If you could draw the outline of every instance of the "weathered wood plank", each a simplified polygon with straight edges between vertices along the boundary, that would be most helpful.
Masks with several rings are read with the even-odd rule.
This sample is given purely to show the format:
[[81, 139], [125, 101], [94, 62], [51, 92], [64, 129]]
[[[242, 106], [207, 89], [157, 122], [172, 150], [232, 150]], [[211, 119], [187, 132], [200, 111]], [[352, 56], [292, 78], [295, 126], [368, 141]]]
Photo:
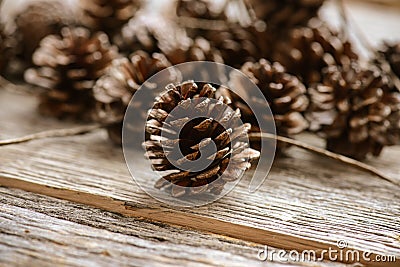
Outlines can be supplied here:
[[[352, 248], [369, 251], [379, 254], [389, 254], [400, 255], [400, 215], [399, 190], [375, 177], [293, 148], [288, 157], [277, 161], [264, 186], [254, 194], [248, 194], [246, 183], [242, 183], [225, 198], [206, 207], [191, 209], [171, 210], [144, 194], [133, 182], [124, 163], [121, 151], [108, 143], [104, 132], [99, 132], [84, 136], [43, 140], [1, 148], [0, 177], [0, 184], [91, 205], [130, 216], [141, 217], [190, 227], [200, 230], [213, 232], [286, 249], [324, 249], [335, 244], [339, 240], [346, 240]], [[0, 123], [7, 122], [7, 128], [2, 128], [2, 136], [15, 136], [27, 131], [34, 131], [47, 127], [48, 119], [38, 118], [33, 123], [25, 118], [33, 115], [34, 100], [26, 97], [13, 96], [22, 108], [15, 112], [5, 108], [9, 99], [9, 93], [1, 92], [0, 101]], [[371, 163], [396, 178], [400, 178], [400, 168], [398, 164], [399, 148], [389, 148], [380, 159]], [[26, 121], [25, 129], [20, 130], [19, 122]], [[144, 175], [138, 169], [138, 175]]]
[[[66, 201], [13, 189], [0, 188], [0, 265], [7, 264], [15, 266], [28, 264], [32, 266], [53, 266], [57, 264], [72, 266], [113, 266], [117, 265], [132, 266], [223, 266], [261, 266], [263, 263], [257, 259], [257, 251], [263, 247], [257, 244], [213, 234], [208, 234], [183, 228], [178, 228], [163, 224], [123, 217], [119, 215]], [[344, 266], [346, 265], [323, 262], [321, 266]], [[279, 266], [284, 265], [277, 262], [269, 266]], [[303, 263], [302, 266], [312, 266], [311, 263]]]
[[247, 263], [256, 266], [262, 264], [256, 259], [257, 249], [253, 244], [233, 239], [229, 240], [221, 236], [204, 234], [199, 232], [175, 228], [165, 225], [132, 219], [69, 202], [27, 193], [22, 191], [0, 188], [0, 264], [23, 265], [32, 263], [36, 266], [53, 266], [57, 264], [72, 266], [122, 265], [127, 266], [175, 266], [179, 265], [214, 266], [222, 264], [232, 266], [242, 266]]
[[[400, 255], [400, 206], [398, 189], [372, 176], [293, 148], [289, 157], [277, 161], [265, 185], [255, 194], [248, 195], [246, 184], [242, 184], [224, 199], [207, 207], [190, 210], [175, 211], [167, 209], [141, 192], [129, 177], [120, 151], [108, 144], [104, 133], [97, 133], [88, 136], [53, 140], [46, 140], [0, 149], [0, 184], [10, 186], [91, 205], [133, 216], [159, 220], [170, 223], [187, 225], [197, 229], [220, 233], [261, 243], [290, 249], [325, 248], [342, 239], [348, 241], [351, 247], [376, 253]], [[38, 117], [34, 111], [35, 101], [31, 98], [0, 92], [0, 138], [14, 137], [35, 131], [72, 126], [73, 124]], [[348, 6], [354, 19], [358, 22], [373, 44], [377, 44], [381, 38], [400, 38], [395, 26], [400, 24], [395, 11], [384, 11], [386, 20], [379, 20], [382, 12], [379, 7], [366, 10], [362, 5], [349, 2]], [[369, 162], [395, 178], [400, 179], [399, 148], [393, 148], [386, 150], [382, 158]], [[320, 144], [320, 140], [305, 136], [306, 140]]]

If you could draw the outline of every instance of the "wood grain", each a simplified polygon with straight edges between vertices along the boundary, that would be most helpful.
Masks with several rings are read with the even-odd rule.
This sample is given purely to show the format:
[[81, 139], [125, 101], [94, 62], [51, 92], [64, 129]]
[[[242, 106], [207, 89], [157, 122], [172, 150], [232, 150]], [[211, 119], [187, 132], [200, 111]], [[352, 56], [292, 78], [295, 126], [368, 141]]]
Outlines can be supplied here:
[[[124, 217], [117, 214], [58, 199], [14, 189], [0, 188], [0, 266], [4, 265], [23, 266], [27, 264], [31, 266], [52, 266], [57, 265], [80, 266], [114, 266], [118, 265], [129, 266], [260, 266], [264, 264], [257, 260], [258, 249], [263, 249], [262, 245], [210, 233], [204, 233], [180, 227], [175, 227], [165, 224]], [[343, 267], [347, 265], [322, 261], [321, 266], [328, 267]], [[288, 266], [277, 262], [267, 264], [271, 266]], [[304, 262], [300, 266], [315, 266], [310, 262]], [[290, 266], [298, 264], [289, 262]]]
[[[259, 245], [217, 235], [213, 235], [157, 223], [128, 218], [82, 205], [16, 190], [0, 188], [0, 265], [28, 266], [52, 266], [57, 265], [80, 266], [183, 266], [243, 266], [248, 264], [261, 267], [262, 263], [256, 257]], [[272, 266], [282, 266], [277, 263]]]
[[[104, 131], [84, 136], [43, 140], [1, 148], [0, 177], [0, 184], [90, 205], [129, 216], [140, 217], [176, 225], [182, 225], [199, 230], [221, 234], [257, 243], [288, 249], [325, 249], [336, 244], [337, 240], [346, 240], [351, 248], [380, 254], [400, 256], [400, 215], [399, 190], [375, 177], [297, 149], [291, 149], [289, 155], [285, 158], [277, 160], [266, 182], [261, 189], [254, 194], [248, 194], [246, 181], [242, 182], [238, 187], [222, 200], [205, 207], [191, 209], [171, 210], [144, 194], [133, 181], [126, 168], [120, 149], [109, 144]], [[34, 112], [35, 100], [27, 97], [0, 91], [0, 125], [8, 125], [1, 128], [1, 136], [14, 137], [30, 132], [46, 129], [54, 122], [36, 116]], [[386, 150], [381, 158], [370, 163], [394, 177], [400, 180], [400, 167], [397, 159], [400, 155], [400, 148], [391, 148]], [[20, 103], [19, 108], [7, 109], [10, 96]], [[308, 142], [321, 142], [305, 136]], [[20, 121], [28, 121], [21, 128]], [[139, 170], [137, 175], [147, 175]]]

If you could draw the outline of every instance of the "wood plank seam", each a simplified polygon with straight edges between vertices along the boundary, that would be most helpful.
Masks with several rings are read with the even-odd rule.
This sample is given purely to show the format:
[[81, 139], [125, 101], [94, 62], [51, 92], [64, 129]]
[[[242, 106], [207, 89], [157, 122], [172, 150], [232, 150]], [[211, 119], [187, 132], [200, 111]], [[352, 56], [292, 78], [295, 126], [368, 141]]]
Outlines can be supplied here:
[[[116, 200], [110, 197], [100, 196], [88, 193], [66, 189], [62, 189], [4, 177], [0, 177], [0, 185], [4, 187], [14, 188], [74, 202], [87, 205], [123, 215], [129, 217], [133, 217], [166, 223], [172, 225], [176, 225], [202, 231], [210, 232], [256, 243], [263, 244], [267, 241], [269, 246], [275, 247], [287, 250], [296, 250], [300, 252], [304, 250], [315, 250], [318, 257], [321, 256], [321, 251], [335, 246], [335, 244], [329, 244], [313, 240], [308, 240], [297, 238], [297, 237], [269, 231], [264, 229], [258, 229], [247, 226], [235, 224], [218, 220], [219, 219], [209, 218], [192, 214], [188, 214], [170, 209], [158, 207], [148, 208], [133, 205], [124, 201]], [[370, 266], [399, 266], [394, 262], [390, 262], [379, 264], [362, 260], [361, 263]], [[376, 257], [376, 254], [371, 254], [371, 257]], [[343, 249], [344, 252], [349, 249]], [[353, 262], [344, 262], [347, 263], [355, 263]]]

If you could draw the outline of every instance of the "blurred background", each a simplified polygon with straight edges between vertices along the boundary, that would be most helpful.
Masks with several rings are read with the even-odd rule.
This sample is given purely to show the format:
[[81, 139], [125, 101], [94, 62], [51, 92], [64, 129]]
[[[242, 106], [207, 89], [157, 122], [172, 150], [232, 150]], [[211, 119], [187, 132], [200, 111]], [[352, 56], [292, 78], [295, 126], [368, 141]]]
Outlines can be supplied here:
[[[352, 19], [362, 31], [370, 42], [375, 45], [379, 45], [382, 39], [392, 41], [400, 40], [400, 1], [396, 0], [345, 0], [343, 1], [350, 14], [349, 14]], [[2, 0], [0, 3], [0, 21], [6, 24], [9, 29], [15, 27], [13, 19], [32, 2], [54, 1], [58, 0]], [[333, 25], [337, 25], [340, 21], [340, 15], [336, 8], [338, 0], [327, 0], [319, 12], [327, 22]], [[173, 7], [177, 0], [141, 0], [153, 9], [163, 12], [166, 15], [174, 13]], [[79, 0], [64, 0], [64, 2], [73, 9], [79, 9], [78, 4]], [[217, 0], [213, 2], [221, 2], [221, 0]], [[167, 6], [171, 8], [166, 9]]]
[[[170, 0], [78, 0], [54, 1], [4, 0], [1, 4], [0, 39], [0, 73], [13, 82], [28, 84], [38, 89], [39, 101], [39, 112], [45, 116], [88, 122], [113, 123], [108, 132], [113, 142], [120, 143], [122, 119], [131, 97], [149, 77], [169, 66], [192, 61], [211, 61], [225, 64], [241, 70], [259, 86], [271, 107], [279, 134], [292, 137], [305, 131], [314, 132], [326, 139], [328, 149], [363, 160], [371, 154], [378, 156], [384, 146], [400, 144], [400, 98], [399, 94], [400, 58], [400, 3], [394, 0], [368, 1], [344, 0]], [[246, 116], [245, 104], [229, 95], [236, 107]], [[247, 121], [252, 122], [253, 115], [249, 111]], [[253, 122], [253, 130], [257, 131], [257, 125]]]

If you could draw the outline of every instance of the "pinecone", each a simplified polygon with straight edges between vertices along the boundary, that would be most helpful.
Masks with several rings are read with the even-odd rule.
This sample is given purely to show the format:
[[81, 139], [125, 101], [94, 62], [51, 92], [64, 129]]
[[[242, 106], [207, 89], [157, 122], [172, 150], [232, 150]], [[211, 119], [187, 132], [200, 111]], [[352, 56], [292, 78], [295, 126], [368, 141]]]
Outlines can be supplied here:
[[282, 63], [287, 68], [288, 72], [292, 73], [301, 77], [306, 86], [315, 83], [320, 82], [322, 78], [321, 75], [323, 69], [330, 65], [342, 65], [349, 64], [351, 60], [354, 60], [358, 58], [350, 42], [341, 39], [339, 33], [332, 30], [319, 19], [314, 17], [309, 23], [307, 27], [296, 28], [289, 33], [288, 40], [284, 40], [279, 43], [273, 56], [274, 60]]
[[[143, 51], [137, 51], [128, 58], [115, 59], [110, 67], [107, 71], [96, 83], [94, 90], [94, 96], [97, 102], [96, 120], [105, 124], [111, 124], [108, 128], [108, 132], [111, 140], [117, 144], [121, 144], [122, 128], [122, 122], [125, 112], [132, 97], [145, 81], [158, 72], [171, 66], [171, 63], [166, 59], [164, 55], [155, 53], [151, 56]], [[170, 71], [171, 77], [171, 83], [177, 75], [172, 68]], [[146, 119], [147, 113], [140, 114]], [[140, 110], [140, 106], [136, 109]]]
[[60, 1], [36, 1], [31, 3], [21, 12], [17, 16], [15, 20], [16, 26], [15, 36], [19, 43], [18, 54], [28, 65], [32, 65], [32, 55], [39, 45], [41, 40], [46, 36], [52, 34], [59, 34], [61, 28], [75, 23], [75, 14], [69, 6]]
[[390, 65], [392, 70], [396, 75], [396, 76], [400, 78], [400, 43], [394, 44], [385, 43], [384, 46], [383, 50], [380, 52], [383, 54]]
[[94, 107], [95, 101], [93, 95], [92, 89], [97, 79], [104, 73], [106, 69], [111, 63], [111, 61], [119, 56], [116, 48], [110, 45], [106, 34], [100, 32], [91, 34], [87, 29], [79, 27], [75, 28], [70, 28], [66, 27], [61, 30], [61, 35], [49, 35], [43, 39], [40, 46], [35, 52], [33, 56], [33, 61], [37, 68], [28, 69], [25, 73], [25, 78], [27, 82], [49, 89], [46, 93], [42, 95], [39, 109], [43, 114], [54, 116], [60, 118], [70, 118], [90, 120]]
[[272, 47], [271, 43], [273, 39], [273, 34], [267, 31], [266, 25], [262, 22], [258, 21], [253, 26], [243, 27], [237, 24], [230, 24], [226, 30], [216, 31], [209, 31], [206, 33], [206, 37], [215, 49], [219, 50], [225, 63], [236, 68], [240, 68], [246, 61], [256, 61], [261, 58], [266, 56], [270, 51], [268, 50]]
[[[294, 76], [287, 73], [282, 65], [276, 62], [272, 64], [264, 59], [262, 59], [258, 62], [247, 62], [242, 66], [241, 71], [253, 82], [258, 86], [270, 106], [275, 122], [278, 134], [288, 136], [300, 133], [308, 128], [308, 123], [302, 114], [307, 108], [309, 103], [305, 86]], [[235, 106], [241, 110], [243, 121], [252, 124], [252, 132], [259, 132], [260, 130], [254, 114], [247, 104], [254, 106], [261, 105], [258, 110], [263, 109], [263, 101], [249, 94], [247, 88], [243, 88], [240, 81], [231, 80], [236, 84], [237, 90], [240, 90], [240, 95], [247, 97], [244, 100], [229, 92], [227, 95], [223, 90], [223, 94], [231, 98]], [[264, 118], [268, 120], [271, 118]]]
[[296, 26], [302, 26], [306, 25], [309, 20], [317, 15], [319, 9], [325, 1], [323, 0], [251, 0], [246, 0], [248, 5], [253, 12], [256, 17], [266, 22], [269, 27], [275, 28], [281, 30], [279, 31], [290, 29]]
[[[246, 124], [239, 126], [240, 112], [227, 109], [223, 104], [227, 104], [222, 97], [216, 102], [206, 100], [213, 99], [215, 94], [215, 88], [208, 84], [197, 84], [189, 80], [181, 84], [170, 87], [167, 92], [156, 98], [155, 104], [149, 115], [146, 125], [146, 130], [149, 135], [144, 145], [147, 151], [146, 155], [151, 160], [153, 168], [164, 176], [156, 184], [156, 188], [171, 188], [172, 196], [179, 197], [189, 194], [199, 194], [206, 191], [216, 194], [220, 194], [226, 183], [238, 178], [237, 174], [251, 167], [246, 158], [255, 158], [259, 156], [258, 152], [247, 147], [246, 143], [240, 141], [241, 137], [245, 136], [250, 126]], [[196, 160], [200, 157], [215, 156], [212, 162], [206, 169], [199, 171], [190, 171], [194, 169], [186, 168], [190, 161]], [[160, 128], [167, 132], [179, 132], [179, 136], [170, 135], [168, 140], [162, 141]], [[203, 149], [209, 146], [213, 141], [218, 152], [208, 155]], [[167, 123], [166, 118], [176, 108], [183, 112], [174, 113], [173, 120]], [[194, 108], [185, 109], [185, 106], [195, 104]], [[185, 158], [179, 158], [177, 149]], [[227, 127], [223, 127], [219, 122], [225, 122]], [[207, 114], [207, 117], [199, 117], [199, 114]], [[228, 164], [233, 167], [227, 168]], [[192, 121], [191, 118], [198, 117]], [[224, 176], [218, 179], [223, 173]], [[182, 125], [182, 130], [178, 129]], [[225, 172], [229, 172], [227, 176]]]
[[209, 41], [201, 37], [199, 37], [194, 40], [190, 40], [190, 42], [185, 44], [183, 41], [180, 46], [163, 48], [162, 52], [165, 54], [172, 64], [178, 64], [193, 61], [211, 61], [220, 63], [224, 63], [219, 51], [212, 47]]
[[396, 88], [391, 85], [389, 80], [379, 68], [372, 66], [364, 70], [357, 63], [353, 63], [342, 67], [331, 66], [324, 70], [324, 77], [323, 82], [312, 86], [309, 91], [311, 103], [307, 116], [312, 123], [311, 129], [316, 130], [327, 139], [327, 146], [329, 150], [361, 160], [370, 155], [379, 156], [384, 146], [400, 144], [400, 94]]
[[79, 5], [83, 11], [83, 16], [82, 20], [84, 25], [95, 31], [103, 31], [107, 33], [111, 37], [115, 35], [125, 23], [129, 21], [133, 17], [140, 6], [141, 2], [140, 0], [79, 0]]
[[148, 14], [138, 14], [123, 26], [121, 32], [113, 39], [122, 52], [129, 54], [138, 50], [143, 50], [150, 53], [165, 51], [170, 51], [179, 47], [183, 46], [183, 47], [191, 45], [191, 39], [187, 36], [186, 31], [182, 28], [173, 20], [160, 16], [148, 16]]

